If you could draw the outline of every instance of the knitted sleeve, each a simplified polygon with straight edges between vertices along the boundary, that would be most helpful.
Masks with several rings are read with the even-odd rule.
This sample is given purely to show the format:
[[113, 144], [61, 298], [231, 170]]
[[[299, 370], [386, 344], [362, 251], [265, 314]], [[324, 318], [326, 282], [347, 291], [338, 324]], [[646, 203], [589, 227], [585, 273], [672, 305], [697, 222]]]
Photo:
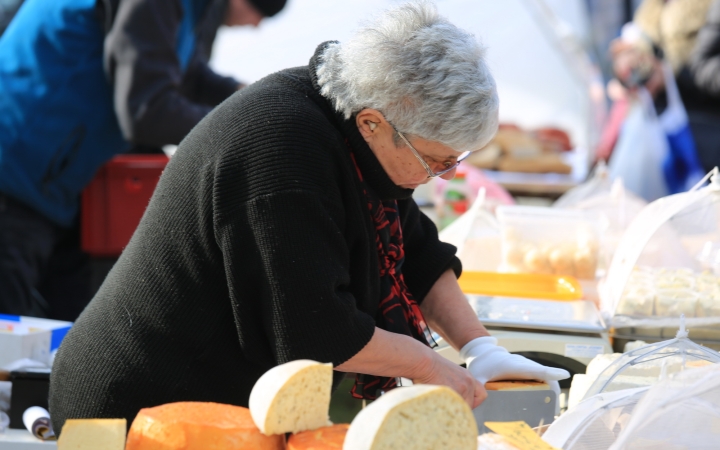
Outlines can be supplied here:
[[420, 304], [436, 281], [447, 269], [452, 268], [458, 278], [463, 270], [460, 260], [455, 256], [456, 248], [450, 244], [444, 243], [439, 240], [436, 226], [426, 215], [421, 212], [413, 199], [409, 199], [398, 202], [401, 211], [404, 243], [406, 259], [403, 268], [403, 274], [407, 285], [416, 300]]
[[[371, 339], [375, 327], [373, 318], [358, 310], [354, 297], [347, 289], [350, 282], [349, 269], [350, 254], [338, 224], [321, 195], [301, 190], [285, 190], [257, 197], [237, 207], [231, 219], [218, 227], [219, 242], [224, 255], [224, 265], [233, 307], [242, 334], [264, 335], [277, 364], [305, 358], [339, 365], [361, 350]], [[246, 353], [252, 354], [255, 350], [250, 342], [241, 342]], [[262, 322], [245, 321], [249, 317], [262, 317]]]

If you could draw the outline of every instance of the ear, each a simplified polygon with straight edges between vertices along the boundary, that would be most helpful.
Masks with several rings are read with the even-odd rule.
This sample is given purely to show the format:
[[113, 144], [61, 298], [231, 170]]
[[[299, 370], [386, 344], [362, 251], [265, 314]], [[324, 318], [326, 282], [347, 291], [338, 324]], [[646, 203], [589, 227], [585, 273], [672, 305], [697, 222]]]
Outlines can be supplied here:
[[380, 112], [374, 109], [366, 108], [356, 114], [356, 124], [363, 138], [368, 142], [387, 132], [388, 127], [391, 131], [392, 129], [389, 123]]

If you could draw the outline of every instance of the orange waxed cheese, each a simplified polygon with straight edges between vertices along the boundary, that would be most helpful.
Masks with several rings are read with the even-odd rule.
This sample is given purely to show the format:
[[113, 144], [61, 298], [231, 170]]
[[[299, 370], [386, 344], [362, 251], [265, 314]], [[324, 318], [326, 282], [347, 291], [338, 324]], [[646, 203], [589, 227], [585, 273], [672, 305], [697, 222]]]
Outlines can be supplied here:
[[294, 434], [289, 438], [287, 450], [321, 450], [342, 449], [345, 437], [349, 428], [349, 424], [338, 424], [329, 426], [310, 431], [301, 432]]
[[256, 450], [285, 450], [285, 440], [283, 435], [265, 436], [255, 425], [247, 408], [224, 404], [204, 402], [177, 402], [140, 410], [132, 424], [127, 439], [126, 450], [228, 450], [233, 449]]

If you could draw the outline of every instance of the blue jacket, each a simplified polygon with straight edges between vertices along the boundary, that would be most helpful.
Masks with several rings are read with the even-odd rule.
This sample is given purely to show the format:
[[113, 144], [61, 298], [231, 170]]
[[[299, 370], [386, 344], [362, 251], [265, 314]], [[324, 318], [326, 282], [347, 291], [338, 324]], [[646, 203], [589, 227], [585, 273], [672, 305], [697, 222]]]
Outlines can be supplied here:
[[[148, 23], [136, 25], [135, 36], [123, 31], [133, 28], [126, 23], [113, 25], [108, 37], [98, 14], [97, 0], [27, 0], [0, 39], [0, 192], [26, 204], [61, 226], [69, 226], [77, 213], [79, 195], [101, 165], [114, 155], [129, 149], [130, 141], [154, 145], [175, 144], [215, 105], [194, 103], [183, 97], [179, 80], [185, 76], [194, 60], [197, 26], [208, 0], [122, 0], [119, 8], [154, 6], [156, 12], [160, 3], [176, 6], [166, 15], [157, 15], [160, 22], [175, 18], [174, 27], [155, 27], [172, 30], [174, 41], [165, 61], [126, 57], [144, 53], [139, 36], [146, 39], [147, 53], [158, 54], [158, 42], [168, 43], [154, 35], [148, 37]], [[126, 54], [109, 58], [113, 43], [108, 41], [112, 35]], [[221, 79], [226, 87], [236, 88], [238, 82]], [[160, 136], [163, 126], [172, 130], [172, 135]], [[142, 20], [154, 20], [152, 15], [144, 14]], [[232, 91], [225, 88], [222, 98]], [[138, 129], [147, 135], [143, 141]], [[117, 14], [127, 18], [133, 14]], [[143, 70], [153, 75], [142, 75]]]

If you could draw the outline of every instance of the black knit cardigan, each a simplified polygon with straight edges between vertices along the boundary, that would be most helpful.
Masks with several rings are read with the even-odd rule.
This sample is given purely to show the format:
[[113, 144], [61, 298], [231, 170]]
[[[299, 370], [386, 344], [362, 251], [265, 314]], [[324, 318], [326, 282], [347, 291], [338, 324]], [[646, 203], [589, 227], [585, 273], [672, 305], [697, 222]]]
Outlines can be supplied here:
[[348, 148], [349, 142], [368, 185], [382, 199], [398, 199], [407, 256], [402, 269], [408, 287], [420, 303], [440, 275], [450, 267], [459, 275], [461, 268], [453, 246], [439, 242], [435, 225], [420, 212], [409, 191], [393, 184], [351, 120], [344, 120], [320, 94], [314, 70], [322, 45], [308, 66], [275, 73], [233, 95], [210, 114], [183, 141], [164, 172], [139, 227], [94, 299], [80, 316], [60, 347], [51, 376], [49, 407], [56, 431], [67, 418], [126, 418], [129, 424], [141, 408], [177, 401], [211, 401], [247, 406], [250, 391], [260, 375], [277, 364], [304, 358], [340, 365], [361, 350], [372, 337], [379, 298], [379, 279], [374, 227]]

